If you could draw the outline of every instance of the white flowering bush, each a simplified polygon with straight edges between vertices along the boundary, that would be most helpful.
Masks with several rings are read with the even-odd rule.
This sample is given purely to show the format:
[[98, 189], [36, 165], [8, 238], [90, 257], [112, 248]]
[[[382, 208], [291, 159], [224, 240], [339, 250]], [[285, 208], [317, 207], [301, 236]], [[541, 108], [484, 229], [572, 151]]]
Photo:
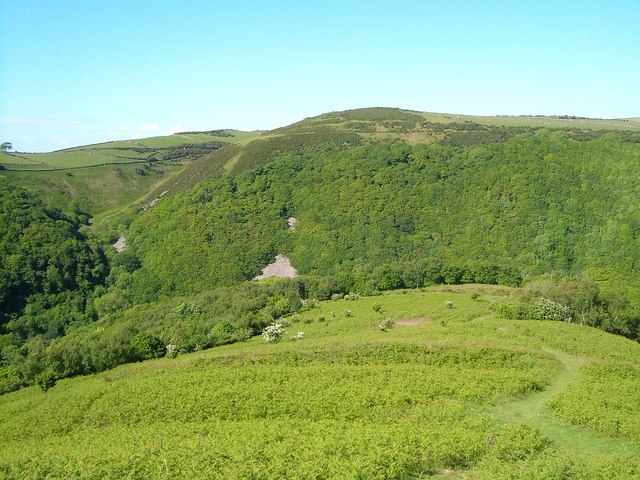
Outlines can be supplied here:
[[167, 344], [166, 347], [166, 357], [171, 358], [176, 358], [179, 350], [177, 345], [173, 344]]
[[388, 318], [379, 324], [379, 327], [381, 331], [385, 332], [394, 327], [395, 323], [394, 321]]
[[290, 338], [291, 341], [295, 341], [300, 340], [304, 338], [304, 332], [297, 332], [297, 334], [291, 337]]
[[281, 323], [273, 323], [263, 329], [262, 334], [263, 337], [267, 343], [275, 343], [280, 341], [287, 333], [284, 327]]
[[301, 302], [301, 311], [312, 310], [310, 309], [316, 308], [320, 305], [319, 304], [318, 300], [314, 299], [302, 299]]
[[550, 320], [571, 322], [572, 318], [571, 311], [569, 307], [560, 304], [544, 298], [540, 298], [531, 310], [531, 317], [537, 320]]

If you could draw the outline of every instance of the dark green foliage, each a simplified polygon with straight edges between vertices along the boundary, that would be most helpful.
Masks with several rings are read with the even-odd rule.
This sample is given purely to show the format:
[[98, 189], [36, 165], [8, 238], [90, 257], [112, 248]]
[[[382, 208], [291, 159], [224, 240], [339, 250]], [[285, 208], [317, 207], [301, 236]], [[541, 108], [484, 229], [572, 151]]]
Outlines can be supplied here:
[[640, 340], [640, 313], [636, 306], [632, 306], [627, 299], [614, 292], [603, 293], [596, 283], [587, 276], [578, 280], [564, 281], [558, 283], [548, 282], [539, 282], [528, 286], [526, 293], [518, 303], [507, 303], [494, 306], [496, 312], [501, 318], [516, 319], [553, 320], [570, 322], [599, 328], [608, 332], [625, 336], [632, 339]]
[[[482, 283], [520, 285], [524, 279], [551, 272], [563, 276], [596, 270], [630, 286], [638, 274], [637, 249], [632, 248], [636, 230], [640, 231], [640, 221], [628, 212], [635, 199], [631, 179], [636, 178], [640, 148], [614, 133], [590, 132], [577, 141], [575, 132], [490, 127], [469, 123], [439, 125], [445, 135], [455, 132], [488, 132], [501, 138], [479, 138], [479, 146], [409, 145], [399, 141], [338, 145], [325, 126], [312, 135], [290, 134], [257, 143], [243, 153], [264, 166], [242, 174], [203, 181], [192, 190], [166, 200], [135, 220], [130, 228], [131, 254], [140, 260], [141, 268], [134, 271], [124, 259], [119, 264], [131, 272], [129, 278], [121, 272], [114, 283], [123, 297], [122, 307], [171, 295], [185, 294], [223, 285], [232, 285], [255, 276], [278, 253], [288, 253], [299, 273], [318, 277], [316, 298], [350, 291], [364, 293], [399, 288], [417, 288], [432, 284]], [[625, 320], [616, 326], [602, 316], [598, 322], [611, 331], [630, 331]], [[296, 233], [287, 231], [287, 216], [298, 218]]]
[[329, 149], [343, 148], [361, 143], [360, 138], [357, 134], [329, 130], [315, 129], [311, 132], [291, 133], [283, 136], [271, 137], [264, 139], [254, 140], [243, 149], [237, 162], [233, 167], [232, 172], [237, 173], [263, 166], [274, 160], [279, 156], [286, 153], [319, 152]]
[[164, 356], [166, 351], [166, 345], [157, 337], [147, 332], [140, 332], [131, 339], [131, 345], [134, 352], [140, 360], [145, 360]]
[[40, 373], [35, 377], [35, 384], [41, 388], [45, 392], [52, 388], [57, 383], [57, 379], [56, 375], [54, 371], [50, 369], [46, 369]]
[[0, 333], [14, 333], [23, 341], [39, 333], [51, 338], [64, 334], [70, 326], [83, 324], [95, 320], [87, 302], [94, 287], [103, 281], [107, 268], [105, 259], [100, 250], [92, 247], [89, 242], [79, 231], [80, 225], [60, 211], [47, 209], [37, 200], [22, 189], [5, 187], [0, 188], [0, 284]]

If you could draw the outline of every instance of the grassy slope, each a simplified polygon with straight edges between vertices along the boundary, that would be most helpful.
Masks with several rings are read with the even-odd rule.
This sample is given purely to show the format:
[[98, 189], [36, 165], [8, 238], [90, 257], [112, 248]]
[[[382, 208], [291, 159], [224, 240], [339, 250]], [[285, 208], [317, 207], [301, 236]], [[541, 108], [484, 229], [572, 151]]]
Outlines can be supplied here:
[[70, 210], [78, 209], [97, 217], [96, 221], [129, 205], [146, 203], [181, 180], [181, 175], [195, 160], [188, 158], [179, 161], [157, 162], [151, 166], [147, 165], [147, 158], [164, 149], [178, 148], [186, 144], [202, 144], [206, 142], [217, 142], [231, 144], [256, 135], [251, 132], [225, 130], [231, 136], [221, 136], [207, 133], [179, 134], [135, 140], [118, 141], [79, 147], [43, 154], [0, 153], [0, 164], [17, 171], [0, 171], [0, 181], [18, 185], [40, 194], [49, 206]]
[[165, 136], [152, 137], [141, 139], [109, 142], [72, 148], [46, 153], [22, 153], [0, 154], [0, 164], [4, 165], [9, 169], [32, 170], [45, 170], [103, 166], [107, 164], [144, 162], [159, 150], [182, 147], [184, 145], [196, 145], [210, 142], [231, 143], [235, 140], [246, 137], [248, 132], [226, 131], [233, 136], [222, 136], [206, 133], [180, 134]]
[[[426, 479], [439, 473], [462, 478], [616, 478], [623, 478], [639, 467], [640, 439], [627, 435], [623, 440], [555, 419], [546, 403], [575, 383], [583, 366], [603, 362], [640, 366], [640, 345], [578, 325], [543, 322], [513, 322], [492, 318], [488, 305], [511, 294], [510, 288], [467, 286], [398, 293], [349, 301], [326, 302], [290, 320], [289, 334], [304, 330], [305, 340], [269, 345], [259, 339], [178, 357], [123, 366], [99, 375], [62, 381], [45, 394], [34, 387], [0, 397], [0, 473], [8, 478], [74, 477], [83, 478], [326, 478], [406, 478], [412, 473]], [[384, 334], [376, 326], [385, 318], [418, 320], [416, 325], [397, 326]], [[612, 393], [599, 393], [619, 405], [635, 401], [614, 392], [615, 376], [602, 380]], [[572, 468], [573, 477], [548, 474]], [[615, 414], [601, 409], [600, 418]], [[453, 309], [444, 307], [447, 300], [453, 301]], [[599, 346], [597, 353], [590, 353], [593, 344]], [[637, 422], [637, 410], [628, 421]]]

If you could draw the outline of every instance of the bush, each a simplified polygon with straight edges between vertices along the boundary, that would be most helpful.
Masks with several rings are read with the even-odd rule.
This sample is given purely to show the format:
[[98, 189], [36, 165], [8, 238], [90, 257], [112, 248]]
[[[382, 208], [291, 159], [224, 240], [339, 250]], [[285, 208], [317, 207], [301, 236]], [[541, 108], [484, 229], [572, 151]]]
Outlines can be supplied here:
[[0, 395], [6, 393], [17, 390], [22, 387], [23, 383], [22, 379], [17, 369], [12, 366], [0, 368]]
[[174, 344], [170, 344], [166, 345], [166, 357], [172, 359], [177, 357], [179, 352], [178, 346]]
[[378, 303], [377, 303], [372, 306], [372, 307], [375, 312], [381, 312], [382, 308], [382, 305]]
[[58, 377], [52, 369], [47, 369], [35, 376], [35, 384], [37, 385], [45, 392], [56, 384]]
[[280, 341], [287, 332], [284, 329], [282, 324], [278, 323], [273, 323], [263, 329], [262, 334], [263, 337], [267, 343], [276, 343]]
[[131, 339], [131, 346], [139, 360], [144, 360], [161, 357], [165, 355], [167, 351], [166, 346], [162, 340], [148, 332], [140, 332]]
[[175, 313], [182, 316], [199, 314], [203, 313], [201, 307], [193, 302], [183, 302], [174, 309]]
[[531, 309], [531, 317], [536, 320], [550, 320], [572, 322], [571, 309], [568, 307], [541, 297]]
[[390, 319], [386, 319], [378, 325], [381, 331], [385, 332], [394, 327], [395, 326], [395, 322]]

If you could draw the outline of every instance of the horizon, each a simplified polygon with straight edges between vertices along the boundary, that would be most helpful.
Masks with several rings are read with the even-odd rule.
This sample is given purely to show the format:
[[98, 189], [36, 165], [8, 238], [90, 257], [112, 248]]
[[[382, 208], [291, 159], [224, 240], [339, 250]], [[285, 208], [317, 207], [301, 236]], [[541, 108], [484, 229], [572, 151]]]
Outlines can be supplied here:
[[640, 37], [634, 21], [640, 16], [640, 4], [629, 0], [581, 5], [544, 1], [535, 5], [515, 5], [498, 0], [482, 3], [459, 0], [444, 5], [408, 0], [390, 6], [380, 1], [343, 4], [336, 1], [299, 3], [287, 1], [272, 6], [240, 1], [231, 5], [195, 0], [186, 4], [105, 2], [90, 4], [59, 2], [48, 4], [28, 0], [18, 3], [0, 3], [0, 18], [4, 19], [0, 40], [0, 51], [6, 67], [0, 74], [0, 142], [11, 142], [15, 151], [43, 152], [115, 140], [128, 140], [188, 131], [234, 129], [246, 131], [269, 130], [325, 113], [382, 105], [423, 112], [476, 116], [570, 116], [605, 119], [624, 119], [640, 117], [640, 93], [634, 84], [640, 75], [640, 63], [635, 60]]
[[[328, 114], [345, 112], [373, 108], [386, 108], [395, 109], [398, 107], [360, 107], [360, 108], [327, 112], [312, 116], [305, 116], [286, 125], [281, 125], [268, 129], [242, 130], [231, 128], [208, 129], [198, 130], [185, 130], [170, 132], [163, 134], [140, 136], [133, 137], [113, 138], [98, 142], [87, 144], [82, 144], [72, 145], [54, 150], [32, 151], [28, 151], [17, 149], [13, 147], [6, 153], [20, 153], [24, 154], [41, 153], [53, 153], [70, 149], [88, 147], [115, 142], [123, 142], [141, 140], [165, 136], [204, 133], [217, 130], [228, 131], [235, 131], [253, 133], [262, 133], [281, 128], [285, 128], [289, 126], [305, 120]], [[640, 119], [640, 117], [610, 118], [583, 117], [568, 114], [556, 115], [544, 115], [540, 114], [536, 115], [521, 114], [505, 115], [488, 115], [486, 116], [452, 112], [431, 112], [421, 111], [405, 108], [397, 108], [400, 110], [418, 113], [418, 114], [442, 116], [452, 116], [489, 119], [494, 118], [537, 118], [596, 121], [635, 121]]]

